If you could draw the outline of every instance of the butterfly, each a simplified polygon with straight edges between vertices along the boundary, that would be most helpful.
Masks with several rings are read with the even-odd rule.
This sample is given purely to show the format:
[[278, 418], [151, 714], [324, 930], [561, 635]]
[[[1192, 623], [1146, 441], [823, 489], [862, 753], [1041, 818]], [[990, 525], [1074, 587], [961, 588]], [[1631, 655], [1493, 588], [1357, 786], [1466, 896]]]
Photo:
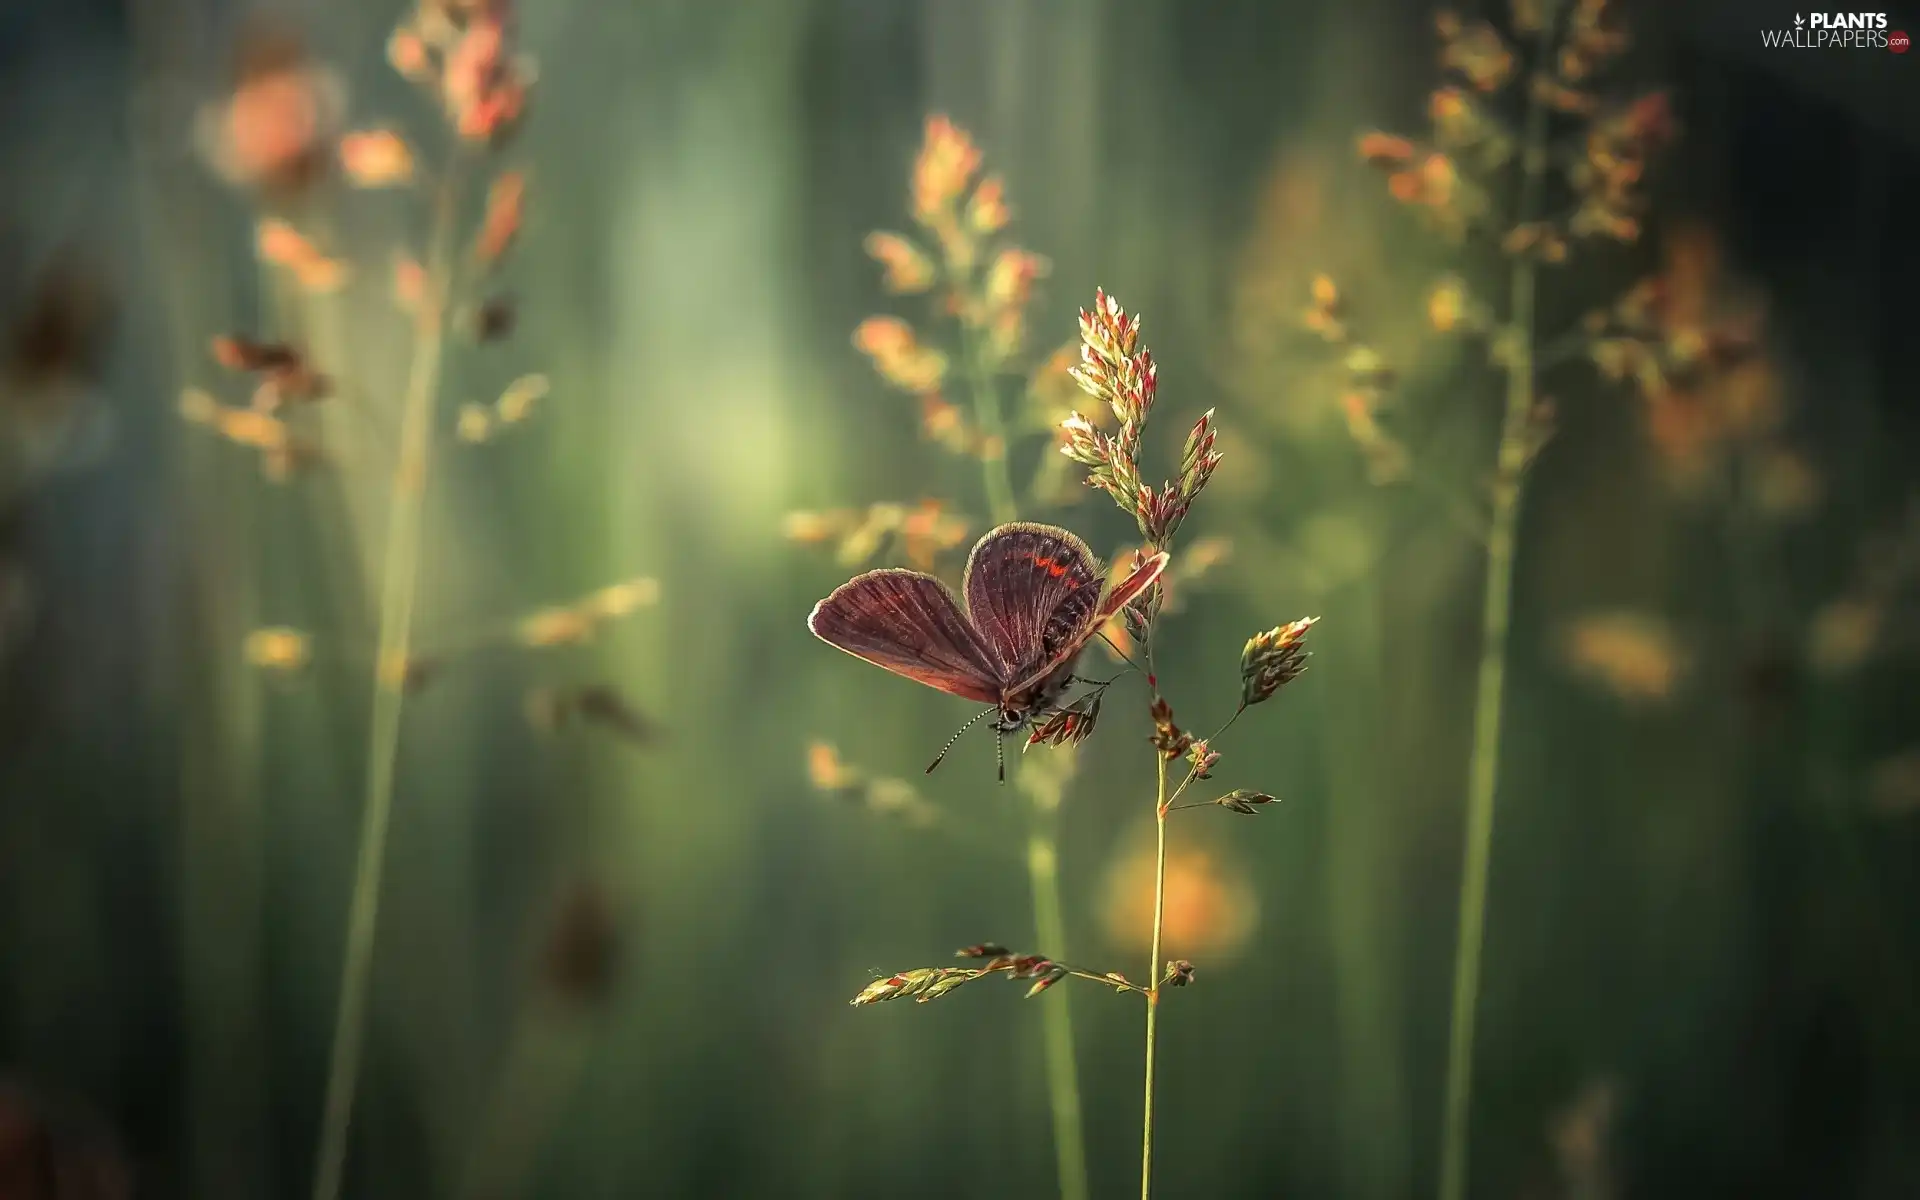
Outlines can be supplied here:
[[1066, 529], [1016, 521], [988, 531], [972, 549], [963, 574], [964, 605], [943, 582], [928, 573], [896, 568], [868, 571], [847, 582], [815, 606], [808, 619], [809, 630], [829, 644], [891, 672], [960, 697], [994, 706], [974, 718], [995, 714], [994, 731], [1004, 736], [1053, 711], [1072, 681], [1074, 663], [1102, 625], [1157, 582], [1169, 559], [1164, 552], [1141, 558], [1111, 588], [1088, 545]]

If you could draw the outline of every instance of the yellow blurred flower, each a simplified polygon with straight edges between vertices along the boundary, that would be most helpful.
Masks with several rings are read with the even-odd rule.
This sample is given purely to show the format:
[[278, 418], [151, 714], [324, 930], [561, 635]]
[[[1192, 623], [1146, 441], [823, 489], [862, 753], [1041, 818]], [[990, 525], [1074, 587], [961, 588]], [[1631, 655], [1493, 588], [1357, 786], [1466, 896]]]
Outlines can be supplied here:
[[660, 592], [658, 581], [647, 577], [642, 577], [609, 586], [589, 595], [582, 603], [582, 609], [602, 618], [612, 619], [626, 616], [641, 607], [649, 606], [657, 602]]
[[250, 664], [261, 669], [289, 673], [303, 669], [311, 660], [311, 643], [307, 634], [289, 627], [265, 627], [250, 632], [245, 639], [244, 654]]
[[816, 790], [833, 791], [852, 786], [858, 779], [857, 773], [842, 762], [835, 746], [827, 742], [815, 740], [807, 746], [806, 761], [809, 781]]
[[993, 308], [1022, 307], [1030, 301], [1033, 282], [1049, 273], [1051, 263], [1043, 257], [1017, 248], [1001, 250], [987, 269], [985, 289], [986, 302]]
[[1411, 160], [1415, 152], [1414, 144], [1406, 138], [1374, 130], [1358, 138], [1357, 147], [1359, 156], [1370, 164], [1383, 167], [1401, 165]]
[[891, 232], [879, 231], [868, 235], [864, 243], [867, 253], [884, 267], [883, 286], [888, 292], [896, 294], [913, 294], [925, 291], [934, 282], [935, 270], [933, 262], [922, 250], [907, 238]]
[[860, 523], [849, 531], [842, 540], [837, 552], [837, 561], [848, 567], [864, 564], [873, 558], [904, 520], [905, 510], [901, 505], [880, 503], [869, 507]]
[[428, 81], [433, 77], [434, 63], [426, 42], [419, 33], [409, 28], [401, 27], [392, 34], [387, 44], [387, 54], [389, 62], [400, 75], [412, 82], [419, 83]]
[[1589, 614], [1569, 623], [1564, 636], [1563, 655], [1570, 668], [1605, 687], [1625, 701], [1646, 701], [1671, 696], [1685, 670], [1685, 657], [1672, 630], [1655, 615], [1623, 611]]
[[344, 261], [329, 258], [288, 222], [277, 218], [260, 221], [256, 233], [257, 253], [262, 261], [290, 271], [304, 290], [319, 293], [335, 291], [345, 283], [349, 268]]
[[424, 266], [417, 260], [403, 254], [396, 257], [393, 284], [395, 302], [402, 311], [411, 314], [417, 311], [426, 289], [426, 274]]
[[838, 513], [826, 513], [803, 510], [788, 512], [783, 518], [782, 525], [783, 536], [789, 540], [802, 543], [818, 543], [836, 536], [843, 523], [842, 515]]
[[643, 577], [602, 588], [569, 605], [547, 607], [536, 611], [521, 619], [516, 628], [516, 638], [527, 646], [544, 647], [581, 644], [591, 640], [603, 623], [629, 614], [638, 608], [656, 602], [659, 594], [658, 581]]
[[887, 382], [904, 391], [922, 394], [937, 388], [945, 376], [949, 362], [944, 354], [919, 343], [912, 327], [906, 322], [895, 317], [876, 316], [865, 319], [856, 329], [853, 336], [854, 345], [871, 359], [876, 370]]
[[1483, 92], [1494, 92], [1512, 77], [1516, 67], [1515, 56], [1492, 25], [1482, 20], [1466, 27], [1450, 14], [1444, 14], [1436, 23], [1446, 44], [1443, 49], [1442, 65], [1465, 75], [1473, 87]]
[[959, 408], [948, 401], [937, 390], [921, 394], [921, 431], [928, 439], [956, 449], [963, 448], [967, 437], [965, 419]]
[[1395, 173], [1389, 180], [1389, 189], [1395, 198], [1404, 202], [1436, 208], [1445, 208], [1454, 201], [1459, 183], [1459, 175], [1454, 163], [1447, 155], [1436, 152], [1427, 155], [1415, 168]]
[[339, 153], [343, 169], [353, 186], [365, 188], [387, 187], [408, 182], [413, 174], [413, 157], [405, 141], [391, 130], [369, 130], [345, 134], [340, 140]]
[[1308, 330], [1321, 336], [1325, 341], [1336, 344], [1345, 340], [1348, 332], [1340, 319], [1341, 297], [1335, 281], [1326, 274], [1315, 274], [1310, 282], [1311, 303], [1301, 316], [1302, 324]]
[[966, 539], [969, 529], [967, 522], [947, 512], [943, 503], [936, 499], [925, 499], [901, 521], [900, 532], [908, 564], [923, 571], [932, 569], [939, 554], [958, 546]]
[[517, 423], [527, 418], [535, 405], [549, 393], [550, 385], [546, 376], [538, 374], [528, 374], [515, 379], [504, 391], [496, 402], [495, 409], [500, 422], [508, 424]]
[[[1258, 923], [1258, 900], [1244, 873], [1235, 864], [1209, 849], [1170, 849], [1166, 866], [1162, 953], [1164, 957], [1221, 960], [1245, 945]], [[1117, 861], [1109, 872], [1103, 911], [1108, 936], [1115, 946], [1133, 953], [1150, 949], [1155, 877], [1155, 857], [1151, 846], [1142, 844]]]
[[1429, 114], [1442, 141], [1458, 142], [1466, 140], [1473, 130], [1472, 116], [1473, 109], [1464, 92], [1456, 87], [1443, 87], [1432, 93], [1429, 103]]
[[468, 403], [460, 406], [456, 422], [456, 435], [461, 441], [471, 444], [483, 443], [490, 439], [494, 424], [493, 411], [484, 405]]
[[913, 214], [924, 225], [936, 225], [949, 215], [948, 211], [964, 190], [981, 162], [981, 154], [968, 133], [941, 113], [927, 117], [922, 147], [913, 168], [911, 185]]
[[967, 225], [974, 234], [985, 236], [997, 232], [1006, 227], [1011, 218], [1011, 210], [1005, 199], [1004, 185], [999, 176], [985, 177], [975, 190], [967, 205]]
[[548, 647], [583, 644], [591, 639], [597, 624], [592, 615], [568, 607], [554, 607], [536, 611], [523, 618], [518, 625], [517, 637], [524, 644], [534, 647]]
[[507, 171], [498, 176], [490, 186], [479, 232], [474, 243], [474, 257], [483, 265], [491, 264], [503, 256], [513, 243], [523, 222], [526, 209], [527, 179], [521, 171]]
[[1847, 599], [1828, 604], [1815, 615], [1810, 640], [1810, 655], [1815, 665], [1823, 670], [1838, 671], [1853, 668], [1865, 660], [1878, 642], [1884, 620], [1884, 611], [1880, 605], [1864, 600]]
[[1450, 276], [1439, 282], [1430, 293], [1427, 306], [1430, 323], [1437, 332], [1449, 332], [1459, 328], [1466, 313], [1467, 299], [1464, 283], [1456, 277]]

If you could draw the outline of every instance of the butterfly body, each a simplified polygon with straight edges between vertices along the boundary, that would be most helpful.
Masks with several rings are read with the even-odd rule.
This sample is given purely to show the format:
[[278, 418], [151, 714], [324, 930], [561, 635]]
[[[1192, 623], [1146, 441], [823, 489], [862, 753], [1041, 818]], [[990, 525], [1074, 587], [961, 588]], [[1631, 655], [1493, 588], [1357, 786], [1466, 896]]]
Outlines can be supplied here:
[[1163, 553], [1140, 560], [1111, 587], [1086, 543], [1065, 529], [1033, 523], [1007, 523], [988, 532], [972, 549], [963, 575], [963, 602], [937, 577], [892, 567], [857, 575], [815, 606], [808, 628], [824, 641], [890, 672], [996, 708], [995, 730], [1003, 734], [1015, 731], [1055, 710], [1072, 680], [1074, 663], [1103, 624], [1157, 581], [1168, 559]]
[[1020, 692], [1007, 694], [999, 702], [999, 712], [992, 725], [997, 733], [1013, 733], [1055, 711], [1074, 678], [1073, 668], [1078, 658], [1077, 652], [1045, 678]]

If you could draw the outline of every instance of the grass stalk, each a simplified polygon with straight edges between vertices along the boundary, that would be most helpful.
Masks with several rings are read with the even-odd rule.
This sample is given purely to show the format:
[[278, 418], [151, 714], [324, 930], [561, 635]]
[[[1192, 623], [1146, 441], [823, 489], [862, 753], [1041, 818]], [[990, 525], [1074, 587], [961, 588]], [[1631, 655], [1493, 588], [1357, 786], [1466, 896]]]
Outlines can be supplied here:
[[1148, 977], [1150, 984], [1146, 997], [1147, 1004], [1142, 1131], [1141, 1200], [1149, 1200], [1152, 1186], [1152, 1159], [1158, 1007], [1161, 989], [1161, 953], [1164, 907], [1166, 858], [1166, 823], [1170, 806], [1166, 788], [1167, 758], [1156, 749], [1156, 855], [1151, 952]]
[[[1468, 775], [1467, 825], [1459, 900], [1441, 1158], [1440, 1200], [1464, 1200], [1468, 1183], [1469, 1139], [1475, 1031], [1498, 776], [1517, 527], [1530, 448], [1530, 421], [1534, 408], [1534, 366], [1536, 266], [1530, 255], [1516, 257], [1510, 276], [1512, 355], [1507, 364], [1506, 396], [1489, 523], [1473, 735]], [[1549, 122], [1548, 106], [1537, 95], [1528, 100], [1515, 224], [1533, 221], [1542, 203]], [[1553, 44], [1557, 5], [1547, 4], [1536, 46], [1536, 61], [1545, 62]]]
[[[1082, 1114], [1069, 997], [1063, 993], [1041, 1008], [1044, 1058], [1061, 1200], [1089, 1200], [1088, 1181]], [[986, 367], [978, 334], [962, 326], [963, 347], [980, 431], [997, 453], [982, 456], [983, 481], [990, 514], [995, 526], [1020, 519], [1006, 459], [1006, 439], [997, 389]], [[1036, 941], [1042, 952], [1061, 960], [1069, 957], [1058, 877], [1058, 853], [1052, 818], [1036, 803], [1028, 803], [1027, 862]]]
[[385, 549], [369, 732], [365, 799], [313, 1187], [313, 1200], [337, 1200], [343, 1183], [355, 1093], [365, 1037], [370, 977], [393, 792], [417, 579], [425, 485], [432, 441], [434, 403], [442, 368], [446, 314], [451, 279], [457, 172], [451, 166], [440, 186], [433, 213], [427, 284], [420, 303], [415, 345], [403, 406]]

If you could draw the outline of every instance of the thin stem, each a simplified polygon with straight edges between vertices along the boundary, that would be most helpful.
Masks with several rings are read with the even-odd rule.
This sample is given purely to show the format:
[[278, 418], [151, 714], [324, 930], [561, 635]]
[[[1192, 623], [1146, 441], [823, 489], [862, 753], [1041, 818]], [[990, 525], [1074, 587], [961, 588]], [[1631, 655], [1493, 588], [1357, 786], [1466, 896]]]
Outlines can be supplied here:
[[[1186, 775], [1170, 796], [1165, 796], [1158, 805], [1160, 810], [1168, 811], [1209, 805], [1213, 802], [1196, 803], [1184, 805], [1175, 803], [1185, 792], [1189, 786], [1199, 778], [1197, 764], [1190, 766]], [[1242, 703], [1228, 720], [1204, 741], [1211, 745], [1227, 732], [1246, 710], [1247, 705]]]
[[523, 1194], [538, 1159], [538, 1149], [590, 1059], [592, 1029], [577, 1014], [536, 1009], [519, 1021], [488, 1099], [479, 1134], [467, 1159], [465, 1181], [457, 1194], [476, 1200], [494, 1200]]
[[[1507, 367], [1507, 392], [1488, 533], [1479, 665], [1467, 804], [1467, 824], [1460, 894], [1441, 1162], [1441, 1200], [1465, 1200], [1467, 1180], [1474, 1043], [1498, 769], [1517, 524], [1528, 455], [1528, 427], [1534, 404], [1535, 268], [1531, 257], [1519, 256], [1512, 266], [1510, 315], [1516, 349]], [[1529, 99], [1516, 223], [1530, 221], [1540, 206], [1550, 114], [1541, 99]], [[1537, 44], [1535, 62], [1550, 62], [1557, 5], [1547, 4]]]
[[[1109, 648], [1114, 654], [1127, 663], [1130, 669], [1139, 671], [1144, 675], [1150, 674], [1147, 668], [1143, 667], [1123, 650], [1106, 634], [1103, 629], [1095, 633]], [[1118, 676], [1108, 682], [1117, 681]]]
[[1145, 996], [1149, 994], [1150, 988], [1121, 979], [1083, 969], [1067, 967], [1058, 963], [1054, 965], [1063, 967], [1070, 976], [1087, 980], [1107, 987], [1130, 991]]
[[[1151, 989], [1115, 975], [1106, 974], [1048, 959], [1047, 965], [1067, 976], [1086, 980], [1108, 988], [1133, 992], [1143, 996], [1150, 994]], [[976, 969], [961, 969], [969, 981], [1004, 972], [1012, 971], [1018, 964], [1010, 959], [990, 966]]]
[[[1045, 1006], [1042, 1013], [1043, 1045], [1061, 1200], [1086, 1200], [1089, 1196], [1082, 1115], [1070, 1009], [1063, 994], [1057, 1002]], [[977, 421], [992, 453], [982, 453], [983, 480], [990, 513], [996, 525], [1018, 520], [1018, 509], [1006, 461], [1007, 448], [997, 388], [984, 360], [980, 338], [973, 326], [961, 321], [961, 348], [974, 396]], [[1027, 860], [1037, 943], [1041, 953], [1063, 956], [1067, 953], [1065, 926], [1059, 888], [1057, 844], [1048, 814], [1031, 802], [1028, 806], [1029, 831]]]
[[975, 401], [976, 419], [983, 437], [981, 460], [989, 510], [996, 525], [1018, 520], [1017, 505], [1007, 462], [1007, 444], [997, 388], [983, 356], [980, 336], [976, 330], [962, 321], [962, 349]]
[[432, 437], [432, 416], [442, 363], [446, 304], [451, 272], [456, 173], [449, 168], [435, 204], [427, 286], [421, 304], [414, 355], [404, 400], [387, 535], [368, 746], [366, 789], [342, 975], [313, 1187], [314, 1200], [336, 1200], [342, 1188], [354, 1098], [365, 1036], [369, 982], [394, 781], [416, 585], [425, 482]]
[[1487, 540], [1486, 519], [1473, 504], [1438, 482], [1416, 466], [1407, 477], [1409, 483], [1426, 494], [1440, 505], [1442, 512], [1451, 523], [1476, 542], [1484, 546]]
[[1152, 1151], [1158, 1006], [1161, 988], [1160, 969], [1165, 889], [1167, 796], [1166, 791], [1166, 758], [1156, 750], [1156, 858], [1151, 953], [1148, 978], [1152, 981], [1147, 994], [1147, 1012], [1142, 1135], [1141, 1200], [1149, 1200], [1152, 1186]]
[[1248, 705], [1243, 701], [1225, 723], [1206, 739], [1210, 745], [1226, 733], [1247, 709]]
[[[1056, 1002], [1043, 1006], [1043, 1038], [1050, 1107], [1054, 1126], [1058, 1181], [1063, 1200], [1084, 1200], [1089, 1195], [1082, 1118], [1070, 1014], [1064, 993]], [[1058, 883], [1056, 842], [1036, 804], [1028, 842], [1028, 865], [1033, 897], [1036, 936], [1041, 945], [1065, 952], [1065, 929]], [[1113, 982], [1078, 970], [1071, 973], [1103, 982]]]

